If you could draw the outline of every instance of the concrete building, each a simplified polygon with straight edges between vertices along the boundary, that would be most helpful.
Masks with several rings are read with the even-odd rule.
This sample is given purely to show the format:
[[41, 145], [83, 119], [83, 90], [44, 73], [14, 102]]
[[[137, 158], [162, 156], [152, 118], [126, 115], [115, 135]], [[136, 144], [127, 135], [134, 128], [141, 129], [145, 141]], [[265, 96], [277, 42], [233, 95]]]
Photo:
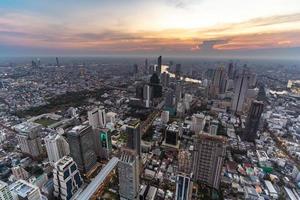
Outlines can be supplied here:
[[137, 119], [131, 119], [127, 124], [126, 130], [127, 136], [127, 148], [131, 149], [135, 151], [139, 157], [141, 154], [141, 138], [140, 121]]
[[17, 131], [17, 135], [16, 136], [22, 152], [30, 155], [33, 157], [37, 157], [41, 155], [43, 153], [41, 145], [41, 139], [39, 135], [39, 131], [41, 130], [42, 126], [39, 124], [32, 122], [24, 122], [22, 123], [17, 125], [13, 128]]
[[223, 165], [225, 154], [226, 154], [225, 141], [222, 137], [209, 135], [204, 133], [194, 136], [194, 141], [193, 164], [193, 173], [194, 179], [208, 185], [209, 186], [218, 189], [220, 184], [222, 167]]
[[234, 90], [234, 94], [232, 102], [231, 110], [237, 113], [238, 113], [242, 112], [247, 91], [248, 91], [250, 79], [250, 74], [244, 69], [243, 71], [238, 74], [235, 78], [235, 81], [234, 86], [235, 84]]
[[102, 159], [109, 159], [111, 151], [112, 151], [111, 133], [109, 129], [95, 129], [93, 132], [94, 150], [97, 156]]
[[0, 181], [0, 200], [13, 200], [13, 197], [10, 190], [9, 189], [8, 184], [2, 181]]
[[187, 150], [180, 150], [178, 154], [178, 171], [185, 174], [189, 174], [191, 173], [192, 161], [191, 153]]
[[78, 168], [82, 173], [86, 173], [87, 172], [95, 165], [97, 161], [97, 157], [94, 151], [93, 132], [92, 127], [88, 125], [80, 125], [72, 128], [67, 134], [67, 139], [69, 144], [70, 150], [70, 154], [76, 163], [78, 167]]
[[161, 119], [164, 124], [167, 124], [169, 121], [169, 111], [162, 111], [161, 115]]
[[14, 176], [16, 180], [21, 180], [19, 179], [27, 180], [29, 178], [30, 174], [21, 166], [16, 166], [11, 168], [12, 172], [12, 173]]
[[168, 126], [165, 131], [165, 138], [162, 145], [167, 147], [176, 148], [178, 149], [179, 147], [179, 140], [178, 142], [179, 134], [179, 129], [178, 125], [174, 124], [172, 124]]
[[209, 131], [210, 134], [213, 135], [217, 135], [217, 134], [219, 123], [217, 120], [212, 120], [210, 124]]
[[106, 116], [104, 107], [98, 107], [100, 108], [95, 108], [89, 111], [88, 112], [88, 119], [89, 123], [92, 127], [93, 129], [100, 128], [105, 128], [106, 124]]
[[70, 151], [68, 142], [66, 141], [64, 137], [58, 134], [54, 134], [52, 135], [48, 135], [48, 136], [44, 138], [44, 140], [46, 147], [48, 157], [50, 162], [53, 164], [59, 160], [61, 158], [66, 155], [69, 155]]
[[38, 187], [27, 182], [28, 181], [22, 180], [18, 180], [18, 181], [9, 186], [11, 192], [14, 198], [14, 199], [25, 200], [41, 200], [42, 196]]
[[192, 187], [192, 183], [190, 177], [184, 174], [178, 174], [176, 178], [176, 187], [175, 200], [190, 200], [191, 198]]
[[72, 198], [72, 197], [78, 190], [81, 186], [83, 182], [83, 181], [80, 174], [76, 164], [71, 157], [67, 156], [65, 156], [55, 163], [55, 167], [53, 172], [54, 180], [53, 178], [54, 184], [54, 196], [62, 200], [68, 200]]
[[139, 196], [139, 191], [140, 187], [139, 180], [139, 157], [134, 150], [128, 149], [124, 149], [123, 148], [122, 153], [120, 160], [118, 164], [119, 185], [119, 189], [120, 199], [123, 200], [137, 200]]
[[194, 114], [192, 117], [192, 119], [191, 130], [195, 132], [196, 133], [201, 133], [199, 132], [203, 131], [204, 127], [205, 127], [206, 119], [205, 115], [202, 113], [198, 114]]

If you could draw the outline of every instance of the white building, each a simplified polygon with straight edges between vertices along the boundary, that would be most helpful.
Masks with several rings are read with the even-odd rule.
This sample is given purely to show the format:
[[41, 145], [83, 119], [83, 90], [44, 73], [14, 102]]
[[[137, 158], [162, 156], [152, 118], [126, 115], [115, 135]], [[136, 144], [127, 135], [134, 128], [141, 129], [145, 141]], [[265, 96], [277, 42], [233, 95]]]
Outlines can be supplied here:
[[8, 184], [2, 181], [0, 181], [0, 200], [13, 200], [13, 197], [8, 187]]
[[35, 200], [41, 200], [42, 196], [38, 187], [27, 182], [28, 181], [23, 180], [19, 180], [8, 187], [10, 187], [10, 190], [14, 198], [14, 199], [18, 199]]
[[161, 119], [163, 123], [167, 124], [169, 121], [169, 111], [162, 111], [161, 115]]
[[100, 128], [105, 128], [106, 124], [106, 116], [104, 107], [98, 107], [100, 108], [95, 108], [92, 110], [88, 111], [88, 119], [89, 123], [92, 127], [93, 129]]
[[56, 162], [61, 158], [66, 155], [69, 155], [70, 151], [68, 142], [62, 136], [58, 134], [52, 134], [54, 135], [49, 135], [44, 139], [48, 156], [50, 162], [54, 164]]
[[126, 200], [128, 199], [133, 200], [137, 200], [138, 198], [140, 186], [139, 183], [139, 160], [138, 156], [134, 150], [124, 149], [121, 156], [118, 166], [119, 183], [120, 183], [119, 189], [120, 199], [122, 200]]
[[206, 119], [205, 115], [202, 113], [198, 114], [194, 114], [192, 117], [192, 119], [191, 130], [195, 132], [196, 133], [201, 133], [199, 132], [203, 131], [204, 127], [205, 127]]
[[55, 163], [54, 174], [53, 172], [54, 178], [54, 196], [62, 200], [69, 200], [78, 190], [81, 186], [83, 182], [83, 181], [80, 174], [76, 164], [71, 157], [67, 156], [65, 156]]
[[212, 135], [217, 135], [218, 127], [219, 122], [216, 120], [212, 120], [210, 124], [209, 133]]

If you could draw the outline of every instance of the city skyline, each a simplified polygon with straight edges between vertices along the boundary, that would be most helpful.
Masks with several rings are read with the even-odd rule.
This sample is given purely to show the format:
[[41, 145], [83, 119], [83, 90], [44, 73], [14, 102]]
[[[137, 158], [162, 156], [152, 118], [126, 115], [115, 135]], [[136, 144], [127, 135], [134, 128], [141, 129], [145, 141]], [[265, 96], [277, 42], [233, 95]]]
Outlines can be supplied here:
[[211, 1], [205, 0], [200, 1], [186, 0], [140, 1], [132, 0], [124, 2], [110, 1], [80, 1], [75, 3], [69, 0], [61, 1], [38, 1], [30, 0], [25, 2], [15, 0], [11, 1], [5, 0], [0, 2], [0, 56], [51, 55], [156, 55], [154, 54], [220, 57], [294, 58], [300, 51], [300, 40], [298, 36], [300, 32], [300, 3], [296, 0], [269, 0], [245, 2], [234, 0], [224, 2], [215, 0]]

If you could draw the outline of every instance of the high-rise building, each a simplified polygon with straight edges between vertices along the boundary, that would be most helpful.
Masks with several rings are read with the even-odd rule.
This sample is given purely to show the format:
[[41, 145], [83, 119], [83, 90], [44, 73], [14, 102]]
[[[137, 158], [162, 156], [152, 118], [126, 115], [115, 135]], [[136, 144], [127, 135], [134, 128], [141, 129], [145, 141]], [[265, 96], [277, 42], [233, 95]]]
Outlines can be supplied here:
[[100, 108], [95, 108], [89, 111], [88, 112], [88, 119], [89, 123], [92, 127], [93, 129], [100, 128], [105, 128], [106, 124], [106, 116], [104, 107], [98, 107]]
[[39, 124], [32, 122], [24, 122], [20, 124], [19, 124], [14, 127], [17, 132], [17, 134], [16, 136], [22, 152], [30, 155], [33, 157], [37, 157], [41, 155], [43, 153], [41, 145], [41, 140], [39, 132], [41, 130], [42, 126]]
[[139, 195], [139, 190], [140, 186], [139, 181], [139, 157], [136, 153], [135, 151], [128, 149], [123, 149], [122, 152], [118, 165], [119, 186], [119, 190], [120, 198], [122, 200], [137, 200]]
[[161, 119], [163, 123], [167, 124], [169, 121], [169, 111], [162, 111], [161, 114]]
[[176, 64], [175, 71], [175, 77], [178, 81], [180, 79], [181, 71], [181, 64]]
[[59, 67], [60, 67], [59, 60], [57, 56], [56, 58], [56, 66]]
[[145, 59], [145, 73], [148, 73], [149, 69], [148, 68], [148, 59]]
[[53, 178], [54, 184], [54, 196], [62, 200], [70, 200], [75, 193], [76, 193], [83, 183], [81, 176], [76, 164], [70, 156], [65, 156], [59, 160], [55, 163], [55, 167], [53, 172], [54, 180]]
[[163, 143], [163, 147], [164, 146], [175, 148], [179, 148], [179, 144], [178, 140], [179, 136], [179, 127], [175, 124], [171, 124], [166, 128], [165, 133], [165, 138]]
[[220, 184], [222, 168], [226, 152], [225, 141], [222, 137], [209, 135], [204, 133], [200, 134], [194, 136], [194, 140], [193, 163], [193, 173], [194, 179], [211, 187], [218, 189]]
[[262, 101], [256, 101], [256, 100], [252, 102], [247, 118], [246, 123], [246, 127], [244, 131], [244, 136], [243, 138], [247, 141], [252, 142], [256, 139], [257, 135], [257, 131], [259, 126], [260, 119], [262, 114], [264, 105]]
[[10, 190], [15, 199], [24, 200], [41, 200], [42, 198], [41, 192], [37, 186], [31, 184], [24, 180], [17, 180], [19, 181], [15, 182], [11, 185], [10, 186]]
[[152, 88], [147, 84], [145, 84], [143, 88], [143, 98], [145, 103], [145, 107], [148, 108], [149, 108], [151, 104], [151, 100], [152, 94], [151, 95], [152, 91]]
[[228, 77], [229, 79], [233, 79], [234, 75], [234, 66], [232, 62], [230, 63], [229, 64], [227, 70]]
[[164, 71], [161, 75], [162, 84], [164, 87], [168, 87], [169, 85], [170, 77], [169, 73], [165, 72]]
[[219, 123], [217, 120], [212, 120], [210, 123], [209, 133], [212, 135], [217, 135], [217, 134]]
[[172, 90], [168, 90], [165, 94], [165, 106], [168, 108], [172, 108], [174, 105], [174, 91]]
[[138, 69], [138, 65], [136, 64], [134, 64], [133, 68], [133, 72], [134, 74], [138, 74], [139, 70]]
[[192, 189], [192, 184], [191, 180], [189, 176], [184, 174], [178, 174], [176, 177], [176, 187], [175, 200], [189, 200], [191, 199]]
[[48, 156], [50, 162], [54, 164], [56, 162], [61, 158], [66, 155], [69, 155], [70, 151], [69, 149], [69, 145], [64, 137], [58, 134], [51, 134], [44, 138], [44, 141], [45, 143]]
[[157, 65], [156, 72], [158, 76], [160, 76], [162, 68], [162, 56], [159, 56], [157, 61]]
[[87, 172], [96, 164], [97, 160], [97, 159], [96, 155], [94, 151], [93, 132], [92, 127], [87, 125], [81, 125], [73, 127], [67, 134], [67, 139], [69, 144], [70, 150], [70, 154], [76, 163], [78, 167], [78, 168], [82, 173], [86, 173]]
[[152, 96], [153, 98], [157, 98], [162, 97], [162, 86], [160, 85], [160, 81], [159, 76], [155, 73], [151, 76], [150, 80], [150, 84], [149, 85], [151, 86], [152, 90]]
[[131, 119], [128, 123], [126, 128], [127, 138], [127, 148], [131, 149], [135, 151], [139, 157], [141, 154], [141, 144], [140, 121], [137, 119]]
[[94, 133], [94, 143], [95, 147], [94, 147], [96, 155], [102, 159], [109, 159], [112, 148], [111, 138], [111, 134], [109, 129], [95, 129], [93, 135]]
[[213, 77], [212, 82], [209, 89], [210, 91], [210, 96], [213, 98], [220, 94], [224, 94], [226, 91], [226, 87], [228, 78], [227, 73], [224, 68], [225, 67], [218, 67], [215, 71]]
[[232, 106], [231, 108], [233, 112], [239, 113], [243, 111], [243, 107], [245, 99], [246, 94], [249, 86], [250, 77], [248, 72], [244, 69], [242, 72], [237, 75], [236, 75], [235, 79], [234, 96], [232, 102]]
[[0, 200], [13, 200], [13, 196], [12, 196], [11, 192], [8, 187], [8, 184], [0, 180]]
[[196, 113], [198, 114], [193, 114], [192, 119], [191, 130], [195, 132], [196, 133], [201, 133], [199, 132], [203, 131], [204, 127], [205, 127], [206, 119], [205, 115], [202, 113]]

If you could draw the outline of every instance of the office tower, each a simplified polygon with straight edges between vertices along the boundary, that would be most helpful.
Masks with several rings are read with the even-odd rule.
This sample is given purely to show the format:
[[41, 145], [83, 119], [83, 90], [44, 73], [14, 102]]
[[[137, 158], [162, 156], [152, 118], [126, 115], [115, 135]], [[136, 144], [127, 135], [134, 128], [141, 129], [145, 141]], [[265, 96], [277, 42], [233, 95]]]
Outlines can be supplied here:
[[169, 124], [165, 131], [165, 138], [163, 144], [165, 146], [175, 148], [179, 148], [179, 144], [178, 140], [179, 136], [179, 128], [178, 126], [174, 124], [170, 124], [170, 126]]
[[230, 63], [229, 63], [227, 71], [227, 74], [229, 79], [233, 79], [234, 77], [234, 66], [232, 62]]
[[54, 196], [62, 200], [70, 200], [75, 193], [76, 193], [83, 183], [81, 176], [76, 164], [73, 159], [69, 156], [65, 156], [59, 160], [55, 163], [55, 167], [53, 171], [53, 173], [54, 179], [53, 177], [54, 185]]
[[145, 73], [148, 73], [149, 72], [148, 65], [148, 59], [145, 59]]
[[138, 74], [139, 70], [138, 72], [138, 65], [136, 64], [134, 64], [133, 68], [133, 72], [134, 74]]
[[10, 190], [15, 199], [24, 200], [41, 200], [42, 198], [42, 196], [38, 187], [27, 182], [28, 181], [22, 180], [17, 180], [19, 181], [15, 182], [11, 185], [10, 186]]
[[98, 107], [100, 108], [95, 108], [89, 111], [88, 112], [88, 119], [89, 123], [92, 127], [93, 129], [100, 128], [105, 128], [106, 124], [106, 118], [105, 111], [104, 107]]
[[66, 155], [69, 155], [70, 151], [69, 149], [69, 145], [63, 136], [62, 136], [58, 134], [51, 134], [44, 138], [45, 143], [48, 157], [50, 162], [54, 164], [56, 162], [61, 158]]
[[245, 99], [246, 94], [249, 86], [250, 77], [248, 72], [244, 69], [242, 72], [237, 75], [236, 74], [235, 80], [234, 97], [233, 95], [232, 105], [231, 109], [236, 113], [239, 113], [243, 111], [243, 107]]
[[177, 102], [176, 111], [176, 116], [181, 118], [184, 117], [185, 110], [185, 106], [183, 101], [182, 100], [179, 102]]
[[93, 137], [95, 148], [94, 146], [94, 150], [97, 156], [103, 159], [109, 159], [112, 148], [111, 138], [111, 134], [109, 129], [95, 129], [93, 135], [94, 133], [94, 139]]
[[205, 126], [206, 120], [206, 119], [205, 115], [202, 113], [196, 113], [198, 114], [193, 114], [192, 119], [191, 130], [195, 132], [196, 134], [201, 132], [201, 130], [202, 132]]
[[210, 124], [209, 133], [212, 135], [217, 135], [218, 128], [219, 122], [216, 120], [212, 120]]
[[228, 78], [227, 75], [227, 71], [226, 73], [224, 67], [218, 67], [214, 72], [214, 73], [213, 77], [212, 82], [209, 89], [210, 91], [210, 96], [213, 98], [220, 94], [224, 94], [226, 91], [226, 86]]
[[20, 124], [19, 124], [14, 127], [17, 132], [17, 134], [16, 136], [22, 152], [26, 154], [28, 154], [32, 156], [32, 157], [36, 157], [40, 156], [43, 152], [42, 153], [41, 140], [39, 134], [39, 132], [42, 128], [43, 127], [39, 124], [32, 122], [24, 122]]
[[151, 103], [151, 99], [152, 95], [151, 93], [152, 91], [150, 86], [146, 84], [145, 86], [144, 84], [143, 91], [143, 98], [145, 103], [145, 107], [148, 108], [150, 107]]
[[218, 189], [220, 184], [222, 168], [226, 152], [225, 141], [222, 137], [205, 134], [199, 134], [194, 136], [194, 140], [193, 163], [193, 173], [194, 179], [211, 187]]
[[160, 76], [162, 67], [162, 56], [159, 56], [157, 62], [156, 74], [159, 76]]
[[257, 79], [257, 74], [252, 72], [253, 73], [250, 73], [249, 87], [252, 88], [256, 87]]
[[167, 124], [169, 121], [169, 111], [162, 111], [161, 115], [161, 119], [164, 124]]
[[187, 150], [183, 150], [183, 149], [179, 151], [178, 156], [178, 171], [185, 174], [189, 174], [191, 173], [192, 161], [191, 153]]
[[246, 122], [246, 126], [244, 132], [244, 139], [247, 141], [252, 142], [256, 139], [257, 135], [257, 132], [260, 120], [263, 110], [264, 105], [262, 101], [256, 101], [256, 100], [252, 102], [247, 118]]
[[122, 200], [137, 200], [138, 198], [140, 185], [139, 182], [139, 157], [136, 153], [135, 151], [128, 149], [123, 149], [122, 152], [120, 159], [118, 163], [119, 188], [119, 192], [120, 198]]
[[83, 173], [86, 173], [96, 164], [97, 160], [96, 155], [94, 151], [93, 132], [92, 127], [87, 125], [80, 125], [72, 128], [67, 134], [67, 139], [69, 144], [71, 157], [73, 158], [77, 165], [79, 170]]
[[182, 100], [183, 89], [181, 83], [179, 82], [178, 81], [175, 88], [175, 92], [176, 104]]
[[59, 67], [60, 65], [59, 64], [59, 60], [57, 56], [56, 59], [56, 66]]
[[151, 74], [155, 73], [155, 66], [154, 65], [150, 65], [149, 68], [149, 74]]
[[11, 192], [8, 187], [8, 184], [0, 180], [0, 200], [13, 200], [13, 196], [12, 196]]
[[144, 95], [143, 96], [144, 85], [143, 84], [139, 84], [137, 85], [136, 86], [136, 98], [141, 99], [143, 99]]
[[168, 90], [165, 94], [165, 106], [169, 108], [173, 107], [174, 105], [174, 91], [172, 90]]
[[140, 121], [137, 119], [131, 119], [128, 123], [126, 128], [127, 138], [127, 148], [131, 149], [135, 151], [139, 157], [141, 154], [141, 140], [140, 125]]
[[176, 187], [175, 200], [189, 200], [191, 199], [192, 189], [192, 184], [191, 180], [189, 176], [184, 174], [178, 174], [176, 177]]
[[175, 77], [178, 81], [180, 79], [181, 69], [181, 64], [176, 64], [175, 71]]
[[169, 73], [165, 72], [164, 71], [161, 75], [162, 83], [163, 86], [165, 87], [169, 86], [170, 77]]
[[162, 86], [160, 84], [160, 80], [157, 74], [155, 73], [151, 76], [150, 80], [150, 84], [148, 85], [150, 85], [152, 89], [152, 95], [153, 93], [152, 97], [154, 98], [157, 98], [162, 97]]

